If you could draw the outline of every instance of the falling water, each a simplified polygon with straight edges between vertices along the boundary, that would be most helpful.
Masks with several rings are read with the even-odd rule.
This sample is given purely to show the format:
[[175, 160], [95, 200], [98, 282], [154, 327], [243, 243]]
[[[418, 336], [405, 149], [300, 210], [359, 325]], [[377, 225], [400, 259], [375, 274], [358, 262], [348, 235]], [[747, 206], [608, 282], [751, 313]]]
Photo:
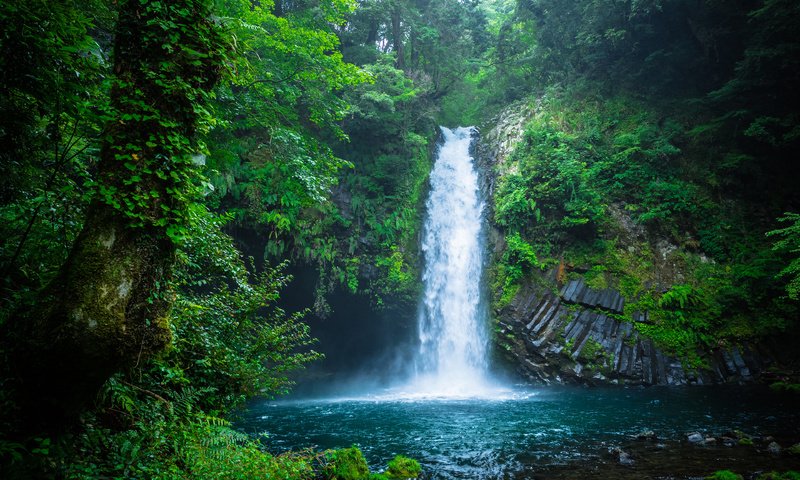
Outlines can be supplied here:
[[425, 262], [423, 277], [424, 289], [418, 324], [420, 345], [416, 363], [417, 375], [413, 384], [418, 391], [445, 396], [479, 394], [487, 388], [487, 359], [488, 341], [486, 327], [487, 317], [482, 295], [481, 283], [483, 266], [482, 245], [482, 214], [484, 205], [481, 199], [477, 176], [470, 153], [473, 128], [459, 128], [452, 130], [442, 127], [444, 141], [440, 148], [430, 179], [431, 191], [426, 205], [427, 211], [422, 246]]

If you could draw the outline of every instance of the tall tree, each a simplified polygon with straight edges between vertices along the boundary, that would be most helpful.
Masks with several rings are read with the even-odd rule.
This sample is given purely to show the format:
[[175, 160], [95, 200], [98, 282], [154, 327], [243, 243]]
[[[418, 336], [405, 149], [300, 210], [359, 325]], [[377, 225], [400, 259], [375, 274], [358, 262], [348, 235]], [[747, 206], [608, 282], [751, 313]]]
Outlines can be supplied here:
[[16, 387], [25, 420], [38, 419], [42, 428], [53, 428], [68, 419], [84, 405], [111, 374], [163, 349], [171, 337], [167, 317], [173, 296], [166, 286], [169, 282], [175, 251], [197, 185], [195, 160], [204, 148], [197, 138], [210, 118], [206, 107], [209, 95], [220, 75], [224, 46], [219, 28], [210, 18], [210, 0], [187, 0], [176, 2], [128, 0], [120, 2], [114, 42], [114, 77], [111, 93], [111, 104], [92, 201], [83, 228], [58, 275], [41, 294], [36, 308], [16, 315], [8, 325], [9, 345], [16, 345], [5, 368], [16, 377]]

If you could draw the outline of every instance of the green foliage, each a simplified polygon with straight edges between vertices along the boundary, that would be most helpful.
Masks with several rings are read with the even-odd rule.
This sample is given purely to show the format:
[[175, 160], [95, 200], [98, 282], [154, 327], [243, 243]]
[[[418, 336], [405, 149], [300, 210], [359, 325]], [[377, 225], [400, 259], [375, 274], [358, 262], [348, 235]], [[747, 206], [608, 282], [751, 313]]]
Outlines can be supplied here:
[[[192, 408], [199, 392], [176, 397], [171, 401], [114, 379], [105, 390], [110, 399], [98, 413], [84, 415], [84, 431], [78, 439], [61, 438], [53, 448], [58, 452], [35, 454], [43, 460], [60, 462], [59, 468], [65, 478], [180, 478], [184, 477], [242, 479], [251, 478], [255, 475], [267, 478], [313, 478], [313, 456], [308, 453], [274, 456], [264, 453], [260, 444], [247, 436], [231, 429], [228, 422], [222, 419], [208, 416]], [[125, 408], [125, 416], [117, 419], [125, 422], [126, 428], [109, 428], [103, 424], [103, 416], [116, 415], [120, 408]], [[70, 456], [79, 455], [80, 461]]]
[[369, 476], [369, 469], [366, 460], [358, 447], [352, 446], [353, 447], [330, 451], [326, 453], [326, 464], [323, 470], [324, 478], [332, 480], [366, 480]]
[[741, 446], [753, 446], [754, 444], [752, 438], [748, 437], [743, 437], [738, 440], [737, 444]]
[[420, 464], [416, 460], [400, 455], [396, 455], [388, 464], [386, 474], [389, 479], [406, 479], [419, 477], [422, 471]]
[[742, 476], [735, 473], [729, 470], [721, 470], [717, 471], [710, 475], [705, 477], [708, 480], [742, 480], [743, 478]]
[[[548, 85], [560, 82], [572, 82], [578, 77], [589, 78], [610, 89], [622, 87], [641, 92], [671, 95], [696, 92], [716, 86], [721, 76], [729, 72], [736, 60], [751, 3], [739, 2], [722, 4], [711, 2], [688, 6], [685, 2], [649, 0], [630, 2], [603, 0], [580, 0], [565, 4], [556, 0], [518, 0], [514, 17], [507, 19], [501, 30], [499, 58], [512, 64], [508, 74], [525, 81]], [[725, 49], [716, 47], [725, 44]]]
[[[207, 133], [215, 119], [208, 109], [212, 94], [211, 90], [220, 76], [222, 64], [227, 60], [225, 43], [218, 25], [211, 20], [211, 1], [193, 0], [182, 6], [158, 1], [123, 2], [117, 23], [115, 45], [116, 69], [111, 86], [111, 100], [103, 152], [104, 166], [97, 181], [89, 183], [95, 190], [98, 199], [123, 214], [132, 227], [156, 227], [165, 230], [174, 241], [183, 238], [188, 215], [187, 208], [200, 194], [200, 179], [198, 166], [206, 151], [197, 134]], [[172, 34], [164, 36], [167, 29]]]
[[[663, 348], [683, 359], [691, 369], [705, 365], [698, 352], [722, 343], [734, 343], [791, 328], [797, 305], [780, 295], [781, 278], [793, 279], [791, 259], [795, 257], [792, 227], [773, 231], [780, 241], [771, 246], [762, 235], [772, 224], [762, 218], [759, 208], [740, 199], [715, 200], [726, 177], [725, 168], [704, 157], [712, 145], [688, 135], [686, 113], [661, 104], [658, 111], [624, 95], [602, 101], [584, 85], [565, 90], [552, 89], [540, 101], [540, 107], [527, 126], [524, 138], [497, 168], [500, 176], [495, 194], [495, 220], [506, 232], [529, 244], [543, 265], [555, 264], [555, 258], [564, 259], [564, 264], [586, 267], [585, 279], [592, 288], [618, 288], [627, 299], [625, 316], [649, 311], [649, 322], [636, 324], [636, 328]], [[500, 253], [492, 280], [498, 307], [510, 302], [515, 292], [505, 288], [505, 279], [518, 273], [507, 268], [507, 252]], [[781, 265], [772, 249], [787, 255], [789, 266]], [[698, 255], [700, 249], [713, 259]]]
[[[21, 476], [63, 472], [66, 478], [168, 478], [189, 477], [250, 478], [255, 475], [271, 478], [313, 478], [316, 459], [311, 452], [274, 457], [264, 453], [261, 443], [231, 429], [224, 415], [254, 395], [269, 397], [287, 392], [292, 383], [289, 374], [321, 356], [307, 347], [313, 342], [300, 314], [289, 315], [276, 306], [280, 290], [289, 279], [277, 268], [267, 267], [257, 275], [249, 272], [229, 236], [220, 232], [229, 217], [211, 214], [204, 207], [196, 205], [189, 210], [189, 223], [186, 238], [178, 252], [179, 259], [173, 288], [177, 295], [171, 317], [173, 344], [162, 355], [115, 376], [107, 383], [95, 407], [84, 413], [80, 434], [41, 440], [17, 465]], [[16, 448], [10, 443], [2, 443], [12, 457]]]
[[792, 213], [787, 213], [778, 220], [791, 225], [767, 232], [766, 236], [776, 236], [780, 238], [773, 244], [772, 250], [790, 257], [789, 263], [779, 272], [778, 276], [787, 279], [786, 292], [790, 299], [797, 300], [800, 298], [800, 214]]
[[[286, 84], [297, 87], [296, 101], [280, 106], [294, 97], [281, 97], [281, 90], [260, 91], [267, 86], [257, 81], [230, 86], [247, 94], [220, 93], [224, 106], [237, 119], [218, 134], [209, 163], [215, 168], [213, 201], [230, 207], [239, 223], [266, 233], [265, 255], [272, 260], [288, 257], [316, 266], [329, 286], [319, 291], [324, 296], [338, 283], [354, 293], [369, 295], [380, 305], [384, 296], [397, 296], [402, 302], [415, 294], [417, 289], [398, 273], [416, 274], [414, 255], [416, 232], [421, 220], [418, 210], [430, 162], [428, 144], [430, 118], [418, 112], [424, 109], [418, 96], [423, 92], [400, 70], [393, 67], [389, 56], [382, 56], [360, 69], [345, 63], [337, 52], [320, 63], [310, 63], [308, 58], [287, 61], [278, 77], [287, 77]], [[275, 19], [263, 11], [259, 21], [268, 26], [272, 22], [284, 29], [298, 28], [313, 39], [305, 41], [295, 35], [286, 41], [314, 44], [327, 37], [326, 53], [337, 44], [329, 25], [305, 24], [305, 17], [298, 12], [287, 18]], [[336, 79], [325, 69], [336, 69], [340, 79], [324, 88], [324, 96], [308, 99], [310, 76], [318, 81]], [[284, 32], [264, 46], [262, 35], [245, 43], [261, 55], [273, 54], [271, 48], [289, 49], [277, 44]], [[311, 107], [329, 122], [310, 130], [301, 114]], [[380, 263], [381, 277], [366, 276], [362, 270]], [[309, 70], [293, 77], [296, 64]], [[322, 53], [314, 50], [297, 54], [316, 56]], [[254, 34], [246, 30], [241, 33], [247, 39]], [[274, 98], [274, 103], [264, 104], [264, 98]], [[318, 299], [316, 305], [326, 305], [325, 299]]]
[[584, 122], [597, 122], [599, 118], [588, 112], [573, 116], [558, 105], [558, 100], [552, 100], [551, 108], [543, 108], [526, 127], [524, 138], [504, 165], [499, 166], [501, 175], [495, 197], [495, 216], [497, 223], [512, 231], [517, 231], [529, 237], [537, 237], [537, 243], [544, 245], [550, 242], [558, 242], [568, 234], [593, 230], [604, 211], [603, 201], [594, 185], [599, 155], [595, 147], [598, 142], [596, 131], [601, 126], [585, 125]]
[[378, 286], [381, 291], [392, 292], [396, 294], [405, 293], [409, 298], [405, 299], [409, 302], [414, 302], [418, 288], [417, 283], [417, 275], [415, 270], [411, 270], [409, 266], [405, 263], [405, 259], [401, 251], [396, 247], [392, 245], [390, 257], [377, 257], [376, 262], [376, 266], [385, 271]]
[[190, 234], [179, 252], [180, 268], [177, 276], [181, 293], [176, 300], [172, 315], [173, 345], [168, 353], [156, 360], [152, 373], [159, 384], [179, 390], [186, 385], [205, 390], [205, 394], [199, 405], [203, 410], [216, 414], [240, 405], [245, 399], [256, 395], [269, 396], [287, 393], [292, 383], [287, 374], [320, 357], [318, 353], [305, 348], [314, 342], [307, 326], [301, 321], [304, 311], [290, 316], [275, 305], [280, 291], [290, 279], [281, 273], [282, 265], [277, 268], [267, 267], [257, 275], [250, 274], [233, 245], [232, 239], [219, 231], [226, 220], [211, 214], [198, 206], [191, 214]]
[[595, 363], [604, 356], [605, 351], [601, 344], [590, 337], [585, 342], [578, 356], [578, 358], [591, 365]]
[[502, 308], [510, 303], [519, 290], [524, 279], [531, 277], [535, 270], [544, 270], [551, 264], [539, 261], [534, 246], [525, 241], [517, 231], [505, 238], [505, 249], [500, 261], [496, 262], [490, 273], [492, 290], [500, 294], [496, 304], [497, 308]]
[[517, 231], [506, 238], [506, 248], [502, 259], [504, 268], [506, 283], [507, 286], [517, 282], [526, 276], [534, 269], [543, 269], [544, 265], [539, 262], [533, 247], [522, 239]]
[[773, 471], [774, 472], [770, 472], [764, 473], [758, 475], [757, 480], [800, 480], [800, 472], [794, 471], [789, 471], [781, 473]]
[[796, 394], [800, 393], [800, 384], [791, 382], [783, 381], [779, 381], [770, 384], [770, 388], [773, 390], [783, 392], [787, 392]]
[[[271, 247], [280, 255], [288, 250], [285, 240], [287, 233], [318, 230], [304, 210], [328, 201], [329, 190], [336, 183], [339, 170], [352, 165], [333, 154], [327, 137], [346, 138], [339, 124], [349, 107], [339, 93], [343, 88], [366, 81], [368, 77], [355, 66], [344, 62], [337, 49], [338, 41], [330, 26], [343, 23], [343, 15], [350, 9], [349, 2], [324, 1], [316, 8], [282, 17], [276, 16], [266, 5], [253, 7], [249, 1], [234, 1], [225, 4], [223, 21], [228, 28], [237, 53], [232, 66], [235, 75], [218, 90], [215, 108], [226, 119], [214, 132], [208, 162], [212, 171], [211, 180], [215, 189], [214, 201], [230, 203], [239, 220], [258, 222], [276, 242]], [[314, 12], [323, 13], [330, 23], [316, 21]]]
[[70, 245], [79, 232], [86, 202], [84, 184], [95, 167], [99, 147], [97, 138], [105, 120], [103, 113], [108, 101], [108, 93], [102, 79], [110, 73], [103, 44], [89, 35], [89, 31], [108, 32], [111, 13], [106, 4], [98, 2], [5, 1], [0, 7], [0, 109], [0, 250], [3, 297], [16, 302], [29, 291], [38, 289], [49, 280], [55, 268], [66, 258]]
[[[0, 311], [1, 325], [15, 309], [24, 308], [61, 265], [80, 229], [91, 193], [126, 216], [131, 226], [164, 231], [180, 244], [171, 290], [176, 294], [170, 320], [173, 342], [165, 353], [115, 375], [72, 433], [20, 443], [0, 440], [1, 460], [16, 459], [12, 472], [20, 477], [115, 478], [314, 478], [318, 459], [310, 451], [276, 457], [263, 453], [264, 445], [232, 430], [224, 415], [254, 395], [269, 397], [287, 392], [292, 384], [291, 373], [321, 355], [307, 348], [313, 343], [301, 314], [289, 315], [276, 306], [280, 290], [289, 280], [278, 267], [251, 268], [221, 231], [232, 215], [213, 215], [199, 200], [240, 214], [248, 196], [240, 195], [228, 206], [221, 199], [237, 185], [233, 181], [241, 172], [254, 184], [236, 192], [268, 198], [263, 221], [281, 232], [299, 226], [295, 214], [310, 226], [333, 208], [326, 202], [341, 167], [349, 164], [333, 156], [329, 137], [344, 137], [338, 123], [348, 109], [340, 90], [367, 79], [357, 67], [343, 63], [331, 25], [340, 23], [353, 3], [336, 0], [316, 5], [314, 14], [279, 18], [247, 1], [217, 3], [212, 14], [208, 1], [160, 2], [131, 0], [117, 5], [115, 57], [133, 59], [111, 72], [108, 52], [115, 13], [104, 2], [4, 2], [0, 8], [0, 84], [2, 192], [0, 199], [3, 239], [0, 248], [4, 295]], [[345, 261], [346, 284], [357, 290], [359, 261]], [[4, 411], [0, 431], [9, 434], [8, 418], [15, 410], [4, 390], [0, 399]], [[317, 256], [331, 262], [335, 251], [321, 242]], [[224, 59], [227, 82], [212, 92]], [[208, 147], [199, 139], [213, 129]], [[103, 156], [104, 168], [97, 172], [98, 156]], [[0, 355], [6, 355], [8, 344], [1, 344]]]

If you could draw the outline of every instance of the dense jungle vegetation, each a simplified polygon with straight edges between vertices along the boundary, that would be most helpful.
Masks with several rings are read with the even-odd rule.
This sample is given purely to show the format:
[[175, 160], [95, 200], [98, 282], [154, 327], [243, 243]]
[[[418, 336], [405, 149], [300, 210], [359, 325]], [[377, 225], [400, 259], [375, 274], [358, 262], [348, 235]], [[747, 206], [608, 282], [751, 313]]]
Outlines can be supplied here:
[[[795, 332], [800, 298], [800, 238], [797, 92], [800, 52], [796, 29], [800, 5], [789, 0], [297, 0], [68, 1], [11, 0], [0, 3], [0, 264], [3, 273], [0, 312], [0, 475], [6, 478], [364, 478], [368, 473], [359, 449], [271, 455], [269, 438], [253, 439], [230, 428], [230, 414], [254, 396], [277, 396], [292, 388], [292, 372], [319, 358], [303, 315], [327, 315], [329, 295], [338, 290], [368, 297], [377, 310], [390, 304], [413, 308], [418, 294], [418, 231], [437, 124], [491, 126], [502, 111], [527, 111], [522, 139], [505, 162], [496, 166], [492, 217], [505, 240], [494, 266], [493, 288], [499, 307], [539, 270], [556, 268], [565, 275], [583, 275], [593, 286], [615, 285], [632, 301], [627, 309], [650, 312], [653, 320], [636, 328], [699, 367], [698, 347]], [[313, 266], [320, 275], [306, 312], [285, 312], [278, 303], [288, 281], [288, 265]], [[414, 461], [398, 456], [378, 478], [404, 478], [420, 474]], [[237, 237], [257, 238], [257, 254], [247, 258]], [[662, 277], [654, 263], [668, 258], [675, 274]]]
[[508, 237], [495, 280], [501, 304], [512, 296], [526, 270], [560, 265], [559, 273], [582, 276], [594, 288], [616, 287], [629, 299], [625, 313], [648, 312], [649, 319], [635, 327], [695, 368], [705, 365], [699, 353], [716, 346], [795, 331], [798, 309], [797, 171], [798, 117], [795, 111], [798, 45], [791, 23], [798, 16], [798, 7], [790, 2], [580, 2], [569, 5], [543, 1], [518, 3], [514, 23], [506, 27], [509, 38], [534, 30], [537, 42], [509, 41], [502, 55], [527, 59], [526, 66], [504, 74], [514, 83], [533, 84], [539, 87], [522, 139], [501, 171], [495, 201], [495, 219]]

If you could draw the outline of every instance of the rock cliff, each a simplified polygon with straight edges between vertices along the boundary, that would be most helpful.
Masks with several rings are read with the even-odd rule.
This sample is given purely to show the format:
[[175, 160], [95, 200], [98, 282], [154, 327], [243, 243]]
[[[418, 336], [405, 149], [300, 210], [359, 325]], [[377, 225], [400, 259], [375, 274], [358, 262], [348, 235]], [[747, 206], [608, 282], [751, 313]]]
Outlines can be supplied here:
[[700, 384], [752, 381], [775, 361], [767, 350], [756, 345], [744, 344], [702, 353], [707, 364], [706, 368], [686, 369], [680, 360], [667, 354], [656, 346], [652, 340], [640, 334], [635, 327], [636, 322], [649, 322], [646, 313], [635, 312], [630, 319], [623, 314], [625, 299], [614, 289], [597, 290], [590, 288], [581, 280], [568, 281], [556, 294], [542, 285], [555, 284], [555, 270], [540, 279], [541, 285], [529, 284], [521, 288], [510, 304], [497, 313], [499, 330], [497, 337], [498, 346], [516, 366], [516, 372], [532, 382], [554, 383], [665, 385]]
[[[642, 334], [638, 326], [650, 324], [652, 320], [647, 311], [631, 311], [630, 299], [626, 299], [614, 285], [619, 284], [614, 278], [609, 279], [607, 288], [591, 288], [582, 276], [585, 270], [562, 263], [556, 268], [532, 271], [511, 300], [498, 308], [498, 299], [504, 292], [492, 292], [495, 300], [493, 315], [496, 326], [495, 342], [498, 350], [511, 362], [522, 377], [533, 382], [554, 383], [667, 385], [704, 384], [753, 381], [777, 361], [770, 352], [775, 350], [751, 343], [725, 344], [698, 353], [699, 362], [692, 366], [659, 348], [653, 340]], [[609, 205], [609, 215], [615, 224], [613, 235], [619, 248], [631, 254], [651, 258], [650, 286], [662, 292], [683, 281], [685, 268], [669, 239], [651, 237], [617, 205]], [[524, 126], [537, 109], [536, 105], [514, 104], [496, 118], [484, 130], [477, 152], [482, 175], [482, 187], [490, 211], [497, 176], [511, 173], [515, 167], [506, 160], [521, 137]], [[495, 263], [505, 248], [503, 235], [490, 221], [489, 242]], [[700, 253], [699, 262], [709, 261]]]

